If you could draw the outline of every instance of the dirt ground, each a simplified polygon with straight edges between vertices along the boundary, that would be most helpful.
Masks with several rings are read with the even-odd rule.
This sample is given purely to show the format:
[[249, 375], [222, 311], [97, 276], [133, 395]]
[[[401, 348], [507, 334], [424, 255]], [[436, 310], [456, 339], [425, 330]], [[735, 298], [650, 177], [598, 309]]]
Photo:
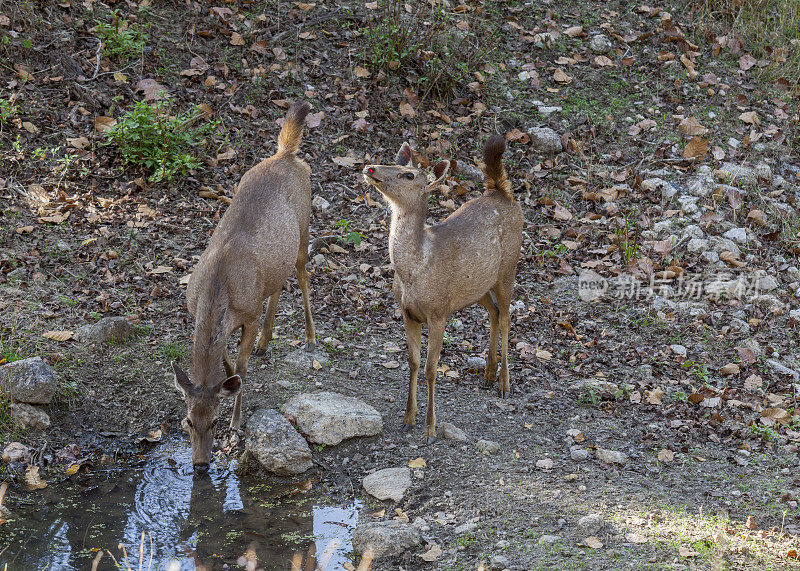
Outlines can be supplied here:
[[[111, 3], [119, 15], [148, 29], [148, 41], [140, 57], [124, 64], [110, 56], [97, 59], [96, 22], [112, 18], [104, 3], [0, 3], [3, 63], [0, 67], [0, 97], [20, 105], [0, 130], [0, 344], [6, 361], [39, 355], [54, 367], [62, 384], [47, 432], [5, 430], [2, 442], [21, 441], [33, 448], [44, 475], [64, 472], [56, 452], [73, 443], [98, 464], [102, 455], [121, 465], [144, 449], [139, 441], [150, 429], [178, 430], [186, 409], [167, 369], [173, 359], [187, 367], [192, 329], [181, 278], [189, 274], [243, 172], [274, 148], [284, 101], [300, 97], [312, 101], [319, 122], [307, 130], [301, 152], [312, 168], [313, 192], [330, 203], [312, 214], [313, 259], [309, 264], [319, 352], [329, 359], [318, 368], [287, 365], [303, 338], [301, 294], [293, 277], [279, 302], [275, 339], [264, 358], [251, 358], [244, 398], [245, 416], [259, 407], [277, 407], [301, 391], [331, 390], [360, 398], [382, 412], [384, 434], [313, 450], [321, 482], [345, 497], [363, 496], [365, 520], [384, 507], [427, 520], [426, 539], [444, 550], [434, 562], [422, 561], [419, 550], [373, 565], [374, 569], [475, 569], [502, 555], [512, 569], [796, 568], [799, 530], [796, 384], [767, 362], [771, 358], [798, 369], [797, 292], [785, 285], [773, 292], [779, 307], [732, 299], [703, 299], [687, 309], [658, 307], [655, 299], [581, 301], [577, 275], [589, 267], [606, 277], [679, 268], [693, 274], [705, 270], [696, 253], [661, 251], [641, 234], [676, 214], [662, 198], [641, 185], [654, 172], [682, 187], [700, 164], [767, 162], [790, 186], [775, 198], [797, 207], [797, 94], [760, 64], [743, 69], [739, 54], [705, 27], [695, 4], [678, 1], [644, 9], [625, 2], [549, 3], [468, 3], [446, 12], [447, 26], [461, 21], [492, 50], [444, 96], [433, 95], [426, 67], [381, 68], [364, 53], [364, 32], [378, 9], [327, 3]], [[478, 307], [453, 315], [447, 329], [437, 390], [437, 417], [466, 431], [469, 441], [423, 444], [423, 426], [400, 432], [408, 382], [403, 329], [391, 291], [387, 207], [358, 176], [361, 163], [391, 159], [402, 141], [409, 140], [431, 161], [448, 156], [472, 165], [489, 133], [508, 133], [507, 167], [525, 212], [525, 233], [512, 310], [510, 366], [513, 394], [507, 401], [477, 387], [483, 372], [467, 361], [485, 354], [489, 317]], [[202, 166], [169, 182], [149, 183], [147, 171], [124, 163], [96, 129], [95, 117], [116, 117], [148, 93], [139, 80], [155, 79], [183, 109], [204, 102], [221, 123], [208, 138]], [[761, 239], [742, 253], [746, 276], [759, 269], [780, 277], [797, 262], [800, 234], [797, 211], [779, 215], [764, 205], [774, 188], [761, 182], [744, 197], [706, 200], [718, 218], [703, 218], [708, 233], [722, 233], [726, 221], [746, 226]], [[137, 325], [134, 339], [96, 348], [44, 338], [44, 332], [71, 330], [109, 315], [124, 315]], [[421, 456], [427, 466], [413, 470], [413, 486], [399, 506], [368, 500], [359, 483], [373, 469], [404, 465]], [[480, 185], [460, 175], [430, 201], [432, 223], [480, 192]], [[677, 129], [677, 118], [695, 114], [709, 130], [710, 154], [695, 161], [682, 153], [691, 138]], [[526, 134], [532, 125], [554, 128], [566, 150], [556, 155], [538, 152]], [[595, 31], [611, 37], [610, 66], [587, 47]], [[602, 514], [604, 527], [589, 537], [576, 524], [588, 514]], [[25, 494], [20, 474], [7, 471], [11, 501]], [[703, 86], [680, 56], [719, 80]], [[597, 450], [623, 452], [623, 465], [600, 461]], [[497, 454], [481, 454], [474, 444], [483, 438], [500, 444]], [[767, 219], [763, 227], [745, 214], [760, 207]], [[763, 118], [756, 126], [739, 118], [752, 109]], [[533, 100], [563, 109], [544, 116]], [[613, 202], [588, 195], [616, 188]], [[556, 81], [553, 70], [564, 68], [571, 80]], [[774, 423], [765, 410], [782, 410]]]

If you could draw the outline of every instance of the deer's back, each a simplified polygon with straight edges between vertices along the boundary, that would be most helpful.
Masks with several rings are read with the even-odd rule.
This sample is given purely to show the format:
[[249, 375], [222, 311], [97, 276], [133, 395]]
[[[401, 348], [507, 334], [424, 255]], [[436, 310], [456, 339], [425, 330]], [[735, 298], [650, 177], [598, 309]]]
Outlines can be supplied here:
[[520, 250], [523, 218], [521, 208], [518, 203], [489, 195], [467, 202], [443, 222], [426, 228], [421, 255], [417, 260], [404, 260], [396, 254], [396, 294], [401, 304], [410, 308], [412, 314], [427, 316], [431, 311], [451, 313], [475, 303], [499, 282], [513, 281]]
[[197, 301], [211, 294], [207, 291], [216, 275], [225, 283], [230, 306], [235, 312], [245, 314], [260, 314], [263, 300], [280, 289], [293, 271], [302, 237], [307, 239], [311, 196], [308, 169], [300, 159], [291, 156], [267, 159], [255, 166], [243, 176], [234, 199], [217, 226], [192, 275], [187, 293], [189, 309], [194, 315]]

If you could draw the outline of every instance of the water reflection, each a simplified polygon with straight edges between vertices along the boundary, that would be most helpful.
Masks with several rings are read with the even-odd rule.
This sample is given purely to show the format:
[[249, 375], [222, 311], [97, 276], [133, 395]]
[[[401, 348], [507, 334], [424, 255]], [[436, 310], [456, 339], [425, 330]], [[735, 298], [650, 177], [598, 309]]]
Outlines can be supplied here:
[[[119, 561], [118, 542], [124, 545], [132, 568], [139, 568], [141, 533], [145, 532], [143, 569], [147, 569], [152, 556], [152, 569], [189, 570], [212, 570], [249, 562], [248, 568], [291, 569], [293, 560], [299, 569], [340, 569], [346, 560], [360, 505], [351, 499], [326, 498], [316, 491], [302, 491], [296, 486], [279, 486], [253, 478], [237, 478], [231, 465], [215, 462], [207, 475], [195, 477], [191, 469], [190, 450], [186, 443], [177, 440], [165, 443], [147, 457], [138, 467], [111, 475], [102, 480], [96, 475], [79, 484], [58, 484], [34, 493], [14, 505], [13, 498], [5, 504], [22, 518], [0, 526], [0, 568], [7, 563], [10, 569], [89, 569], [98, 549], [112, 550]], [[115, 569], [114, 562], [106, 555], [99, 564], [98, 569]]]

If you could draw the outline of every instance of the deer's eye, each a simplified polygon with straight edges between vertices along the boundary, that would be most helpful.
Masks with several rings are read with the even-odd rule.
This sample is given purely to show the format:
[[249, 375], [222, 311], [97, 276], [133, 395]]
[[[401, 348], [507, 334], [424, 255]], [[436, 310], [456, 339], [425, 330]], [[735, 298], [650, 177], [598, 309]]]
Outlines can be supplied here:
[[409, 180], [413, 180], [415, 177], [414, 173], [412, 173], [408, 172], [410, 173], [405, 173], [405, 178]]
[[190, 427], [188, 428], [194, 429], [194, 426], [190, 418], [187, 415], [186, 419], [187, 425]]

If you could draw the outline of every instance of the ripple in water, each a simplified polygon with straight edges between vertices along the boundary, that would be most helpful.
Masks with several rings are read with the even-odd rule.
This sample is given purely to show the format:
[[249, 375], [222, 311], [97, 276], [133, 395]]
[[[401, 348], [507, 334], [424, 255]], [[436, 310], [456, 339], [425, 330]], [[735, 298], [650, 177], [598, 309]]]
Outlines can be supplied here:
[[[234, 472], [234, 464], [213, 463], [208, 475], [196, 478], [191, 470], [190, 449], [184, 441], [170, 440], [146, 457], [141, 466], [102, 477], [92, 476], [80, 485], [68, 483], [52, 485], [23, 499], [15, 506], [11, 500], [5, 504], [20, 517], [0, 526], [0, 568], [7, 563], [9, 569], [89, 569], [98, 549], [110, 550], [119, 561], [123, 551], [116, 546], [123, 543], [132, 568], [139, 569], [141, 533], [146, 533], [142, 568], [177, 570], [218, 569], [227, 564], [234, 568], [247, 559], [263, 569], [290, 569], [292, 561], [306, 563], [315, 553], [316, 569], [341, 569], [347, 557], [360, 506], [359, 500], [324, 498], [314, 491], [297, 493], [297, 487], [279, 486], [252, 478], [238, 478]], [[107, 554], [100, 562], [98, 569], [115, 569], [113, 562]]]

